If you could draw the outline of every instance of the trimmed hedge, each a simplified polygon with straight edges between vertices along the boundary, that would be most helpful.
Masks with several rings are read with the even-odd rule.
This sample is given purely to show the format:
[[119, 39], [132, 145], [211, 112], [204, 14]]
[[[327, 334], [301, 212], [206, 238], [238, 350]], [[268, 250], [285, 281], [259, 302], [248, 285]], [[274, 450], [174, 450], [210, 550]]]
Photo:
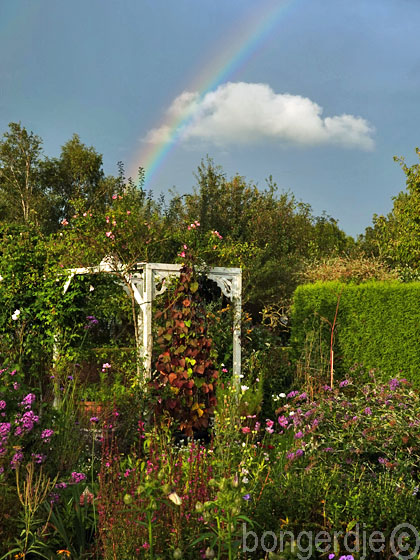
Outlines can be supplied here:
[[328, 359], [331, 329], [325, 318], [332, 324], [338, 301], [339, 305], [334, 341], [334, 364], [336, 372], [343, 373], [356, 364], [360, 364], [369, 369], [375, 368], [392, 377], [399, 373], [420, 387], [420, 282], [407, 283], [371, 281], [358, 285], [346, 284], [339, 282], [321, 282], [300, 286], [295, 290], [292, 311], [292, 331], [291, 336], [292, 356], [295, 362], [304, 354], [306, 337], [311, 331], [317, 334], [320, 339], [324, 354]]

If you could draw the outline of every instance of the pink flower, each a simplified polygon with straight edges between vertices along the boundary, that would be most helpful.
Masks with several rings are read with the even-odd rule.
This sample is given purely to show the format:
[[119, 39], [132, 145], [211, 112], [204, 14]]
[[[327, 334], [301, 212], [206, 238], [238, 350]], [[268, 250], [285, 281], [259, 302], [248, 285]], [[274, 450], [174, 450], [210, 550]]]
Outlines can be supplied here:
[[247, 427], [242, 427], [242, 432], [245, 433], [250, 433], [251, 431], [250, 427], [246, 426]]
[[65, 226], [69, 224], [69, 222], [64, 218], [61, 222], [62, 225]]
[[115, 200], [117, 199], [117, 195], [115, 193], [113, 196], [112, 194], [112, 199]]
[[114, 239], [114, 235], [113, 235], [112, 231], [108, 231], [107, 233], [106, 231], [106, 236], [109, 238]]
[[185, 256], [185, 252], [183, 251], [177, 255], [181, 256], [180, 257], [184, 258]]
[[127, 213], [127, 215], [130, 215], [131, 213], [132, 212], [128, 210]]

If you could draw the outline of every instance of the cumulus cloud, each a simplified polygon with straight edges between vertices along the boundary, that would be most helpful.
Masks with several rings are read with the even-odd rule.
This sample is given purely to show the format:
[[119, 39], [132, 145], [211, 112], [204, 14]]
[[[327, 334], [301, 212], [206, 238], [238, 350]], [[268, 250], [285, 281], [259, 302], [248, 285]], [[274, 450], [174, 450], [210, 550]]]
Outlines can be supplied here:
[[368, 150], [374, 147], [372, 136], [374, 130], [371, 124], [362, 117], [346, 114], [323, 118], [323, 108], [309, 98], [285, 93], [276, 93], [268, 84], [239, 82], [222, 84], [214, 91], [207, 93], [201, 99], [197, 92], [184, 92], [174, 100], [167, 112], [166, 124], [149, 131], [145, 139], [146, 142], [159, 143], [169, 139], [173, 130], [173, 123], [180, 122], [176, 132], [182, 140], [210, 142], [223, 147], [235, 144], [254, 144], [269, 140], [281, 143], [308, 146], [331, 144]]

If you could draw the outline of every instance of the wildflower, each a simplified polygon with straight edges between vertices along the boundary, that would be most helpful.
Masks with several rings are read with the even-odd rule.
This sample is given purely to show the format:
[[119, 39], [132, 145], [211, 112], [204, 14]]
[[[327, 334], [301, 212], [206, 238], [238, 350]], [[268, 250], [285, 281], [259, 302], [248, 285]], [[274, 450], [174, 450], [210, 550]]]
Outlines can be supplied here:
[[21, 406], [25, 406], [26, 409], [30, 407], [35, 400], [36, 398], [34, 394], [32, 393], [28, 393], [23, 399], [20, 404]]
[[11, 461], [10, 463], [11, 469], [16, 469], [17, 465], [23, 460], [23, 454], [21, 451], [17, 451], [13, 456]]
[[244, 427], [242, 427], [242, 432], [245, 433], [250, 433], [251, 431], [250, 427], [246, 426]]
[[367, 415], [372, 415], [372, 409], [371, 411], [370, 407], [367, 407], [364, 409], [364, 413]]
[[299, 392], [297, 391], [293, 391], [289, 393], [288, 392], [287, 397], [288, 399], [293, 398], [299, 394]]
[[2, 410], [6, 408], [6, 402], [3, 400], [1, 400], [0, 403], [0, 410]]
[[181, 499], [176, 492], [171, 492], [173, 493], [169, 494], [168, 499], [172, 501], [175, 505], [179, 506], [182, 504], [182, 500]]
[[242, 392], [246, 392], [249, 388], [249, 387], [245, 385], [241, 385], [241, 388]]
[[0, 423], [0, 437], [2, 437], [7, 436], [10, 431], [11, 427], [11, 424], [8, 422], [2, 422], [4, 423]]
[[249, 501], [251, 496], [250, 496], [249, 492], [248, 494], [246, 494], [242, 497], [245, 501]]
[[62, 219], [61, 224], [63, 226], [65, 226], [69, 224], [70, 223], [66, 220], [68, 219], [63, 218], [65, 219]]
[[117, 198], [117, 194], [113, 194], [112, 197], [113, 200], [116, 200]]
[[304, 452], [303, 449], [297, 449], [296, 452], [296, 457], [301, 456], [305, 453]]
[[295, 439], [299, 439], [303, 437], [303, 433], [302, 431], [298, 431], [295, 435], [295, 437], [294, 435]]
[[389, 381], [389, 386], [391, 391], [394, 391], [399, 387], [400, 383], [398, 379], [394, 378]]
[[284, 393], [280, 393], [278, 396], [281, 398], [286, 398], [286, 394]]
[[71, 554], [70, 551], [69, 551], [65, 549], [60, 549], [62, 550], [57, 550], [57, 554], [65, 556], [66, 558], [70, 558]]
[[348, 385], [349, 384], [349, 380], [347, 379], [343, 380], [343, 381], [339, 383], [339, 387], [342, 388]]
[[286, 428], [288, 424], [288, 420], [283, 416], [279, 416], [278, 418], [278, 422], [281, 427]]
[[86, 475], [82, 473], [72, 472], [71, 474], [72, 482], [74, 483], [78, 483], [86, 479]]
[[18, 321], [18, 318], [21, 312], [19, 309], [16, 309], [12, 315], [12, 320], [16, 321], [17, 319]]
[[55, 433], [54, 432], [52, 429], [44, 429], [41, 434], [41, 439], [42, 439], [44, 443], [49, 443], [50, 441], [51, 436]]
[[99, 418], [95, 416], [94, 416], [90, 418], [90, 422], [93, 423], [97, 423], [99, 422]]

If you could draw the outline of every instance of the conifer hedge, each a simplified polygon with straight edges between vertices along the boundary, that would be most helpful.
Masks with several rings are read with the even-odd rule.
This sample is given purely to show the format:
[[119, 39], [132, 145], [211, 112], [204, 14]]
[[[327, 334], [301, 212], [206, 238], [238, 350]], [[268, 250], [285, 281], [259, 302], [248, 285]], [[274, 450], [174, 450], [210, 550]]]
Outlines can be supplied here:
[[321, 341], [316, 351], [322, 350], [324, 360], [329, 358], [331, 327], [338, 304], [337, 320], [334, 333], [334, 369], [339, 373], [343, 373], [356, 364], [362, 364], [365, 368], [378, 369], [392, 377], [399, 373], [420, 387], [420, 282], [407, 283], [371, 281], [357, 285], [347, 284], [340, 282], [321, 282], [299, 286], [295, 291], [292, 312], [292, 332], [291, 336], [292, 356], [296, 362], [307, 352], [308, 335], [315, 334], [311, 339]]

